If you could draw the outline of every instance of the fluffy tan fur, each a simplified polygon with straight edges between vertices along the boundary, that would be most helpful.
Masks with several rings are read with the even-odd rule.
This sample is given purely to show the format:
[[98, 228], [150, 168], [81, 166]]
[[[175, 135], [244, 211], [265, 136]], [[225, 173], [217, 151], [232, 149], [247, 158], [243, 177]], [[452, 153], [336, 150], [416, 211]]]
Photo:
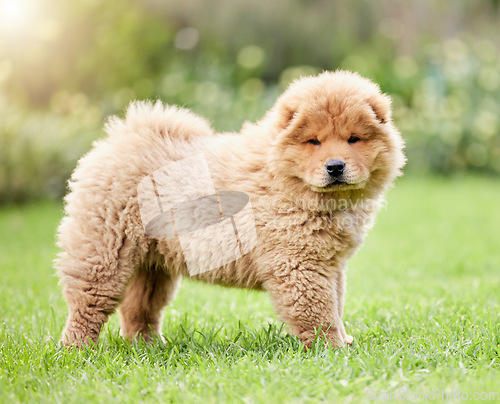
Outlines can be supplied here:
[[[405, 162], [402, 139], [392, 123], [389, 98], [381, 93], [378, 86], [354, 73], [338, 71], [300, 79], [292, 84], [259, 123], [244, 125], [240, 134], [216, 134], [205, 120], [186, 110], [158, 103], [138, 102], [131, 105], [124, 120], [112, 117], [107, 126], [108, 137], [97, 142], [89, 153], [81, 159], [69, 184], [70, 192], [66, 197], [66, 214], [59, 228], [59, 246], [63, 249], [56, 263], [70, 312], [62, 337], [62, 344], [76, 346], [97, 340], [102, 326], [118, 307], [122, 335], [130, 340], [140, 333], [146, 339], [161, 332], [162, 310], [173, 299], [181, 277], [189, 274], [178, 239], [154, 239], [145, 234], [138, 203], [138, 183], [147, 175], [167, 164], [200, 153], [205, 154], [215, 189], [241, 191], [250, 196], [257, 234], [257, 245], [252, 251], [231, 263], [193, 277], [210, 283], [266, 290], [271, 296], [278, 314], [306, 346], [310, 346], [318, 329], [334, 347], [353, 342], [342, 323], [346, 262], [360, 246], [387, 189], [400, 172]], [[345, 161], [345, 182], [329, 185], [324, 164], [332, 158]], [[353, 135], [361, 140], [351, 142]]]

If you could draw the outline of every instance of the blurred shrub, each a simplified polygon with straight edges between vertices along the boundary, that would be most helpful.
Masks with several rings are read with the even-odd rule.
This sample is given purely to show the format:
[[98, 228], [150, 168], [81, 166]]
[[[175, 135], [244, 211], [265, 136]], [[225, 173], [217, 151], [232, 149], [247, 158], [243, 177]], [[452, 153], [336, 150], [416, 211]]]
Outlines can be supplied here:
[[0, 98], [0, 203], [11, 202], [16, 202], [39, 197], [59, 197], [64, 194], [67, 179], [74, 168], [76, 160], [89, 149], [92, 139], [98, 136], [99, 117], [95, 110], [86, 110], [71, 116], [64, 116], [53, 113], [29, 113], [22, 110], [8, 105], [5, 99]]
[[409, 99], [404, 100], [395, 93], [395, 118], [407, 140], [407, 150], [412, 168], [430, 170], [449, 173], [466, 169], [500, 174], [500, 55], [492, 41], [472, 41], [453, 39], [442, 44], [431, 46], [427, 49], [428, 54], [425, 61], [400, 60], [404, 67], [395, 71], [396, 75], [402, 76], [413, 84], [413, 91]]
[[91, 139], [100, 136], [103, 116], [122, 112], [133, 99], [155, 98], [188, 107], [210, 119], [217, 130], [237, 130], [243, 121], [259, 119], [291, 80], [299, 76], [343, 68], [357, 71], [379, 83], [394, 99], [394, 118], [407, 142], [408, 171], [435, 171], [446, 174], [467, 170], [500, 173], [500, 87], [498, 29], [500, 22], [498, 1], [468, 2], [449, 2], [442, 0], [379, 1], [283, 0], [249, 2], [244, 0], [221, 0], [216, 3], [199, 0], [122, 0], [62, 2], [58, 0], [40, 0], [30, 5], [36, 15], [24, 31], [10, 32], [0, 25], [0, 99], [0, 201], [15, 200], [43, 195], [59, 196], [64, 190], [64, 183], [77, 160], [90, 146]]

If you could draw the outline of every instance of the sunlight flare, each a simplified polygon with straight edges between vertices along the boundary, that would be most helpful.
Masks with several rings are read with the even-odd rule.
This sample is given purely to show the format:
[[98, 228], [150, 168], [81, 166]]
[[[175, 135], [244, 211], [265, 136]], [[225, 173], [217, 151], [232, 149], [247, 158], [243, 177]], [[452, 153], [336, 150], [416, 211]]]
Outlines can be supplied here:
[[30, 0], [0, 0], [0, 30], [8, 34], [21, 33], [30, 30], [33, 22], [34, 22], [38, 5], [36, 1]]

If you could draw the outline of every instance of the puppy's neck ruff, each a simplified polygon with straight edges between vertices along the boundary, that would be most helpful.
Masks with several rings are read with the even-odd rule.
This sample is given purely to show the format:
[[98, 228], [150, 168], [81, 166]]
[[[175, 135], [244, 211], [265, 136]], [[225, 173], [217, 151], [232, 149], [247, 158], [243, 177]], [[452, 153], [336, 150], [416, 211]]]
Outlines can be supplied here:
[[350, 189], [334, 190], [327, 192], [317, 192], [313, 190], [301, 180], [297, 178], [289, 178], [278, 183], [279, 188], [274, 190], [282, 199], [285, 203], [290, 203], [298, 209], [308, 212], [313, 212], [319, 214], [330, 214], [334, 212], [351, 211], [361, 209], [368, 211], [376, 211], [381, 203], [381, 195], [382, 191], [376, 192], [370, 192], [366, 189]]

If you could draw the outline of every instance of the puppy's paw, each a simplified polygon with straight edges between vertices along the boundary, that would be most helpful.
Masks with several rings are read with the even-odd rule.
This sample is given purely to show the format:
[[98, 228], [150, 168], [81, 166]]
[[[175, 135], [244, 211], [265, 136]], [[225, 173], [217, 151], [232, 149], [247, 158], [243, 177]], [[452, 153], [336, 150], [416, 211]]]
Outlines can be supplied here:
[[75, 348], [80, 349], [84, 347], [89, 345], [96, 344], [98, 336], [96, 336], [93, 338], [77, 332], [73, 331], [65, 330], [59, 342], [60, 346], [68, 348]]
[[352, 344], [354, 337], [350, 335], [345, 335], [344, 338], [345, 343], [348, 345], [352, 345]]
[[[329, 329], [327, 332], [304, 331], [298, 335], [303, 345], [305, 350], [310, 349], [316, 344], [320, 342], [320, 341], [334, 349], [336, 349], [344, 347], [346, 342], [342, 337], [338, 331]], [[352, 343], [352, 336], [351, 341]]]
[[166, 340], [161, 333], [155, 333], [148, 329], [149, 330], [145, 330], [139, 331], [134, 334], [130, 335], [125, 334], [122, 332], [120, 333], [123, 339], [129, 343], [139, 342], [143, 342], [147, 344], [150, 343], [161, 343], [165, 344]]

